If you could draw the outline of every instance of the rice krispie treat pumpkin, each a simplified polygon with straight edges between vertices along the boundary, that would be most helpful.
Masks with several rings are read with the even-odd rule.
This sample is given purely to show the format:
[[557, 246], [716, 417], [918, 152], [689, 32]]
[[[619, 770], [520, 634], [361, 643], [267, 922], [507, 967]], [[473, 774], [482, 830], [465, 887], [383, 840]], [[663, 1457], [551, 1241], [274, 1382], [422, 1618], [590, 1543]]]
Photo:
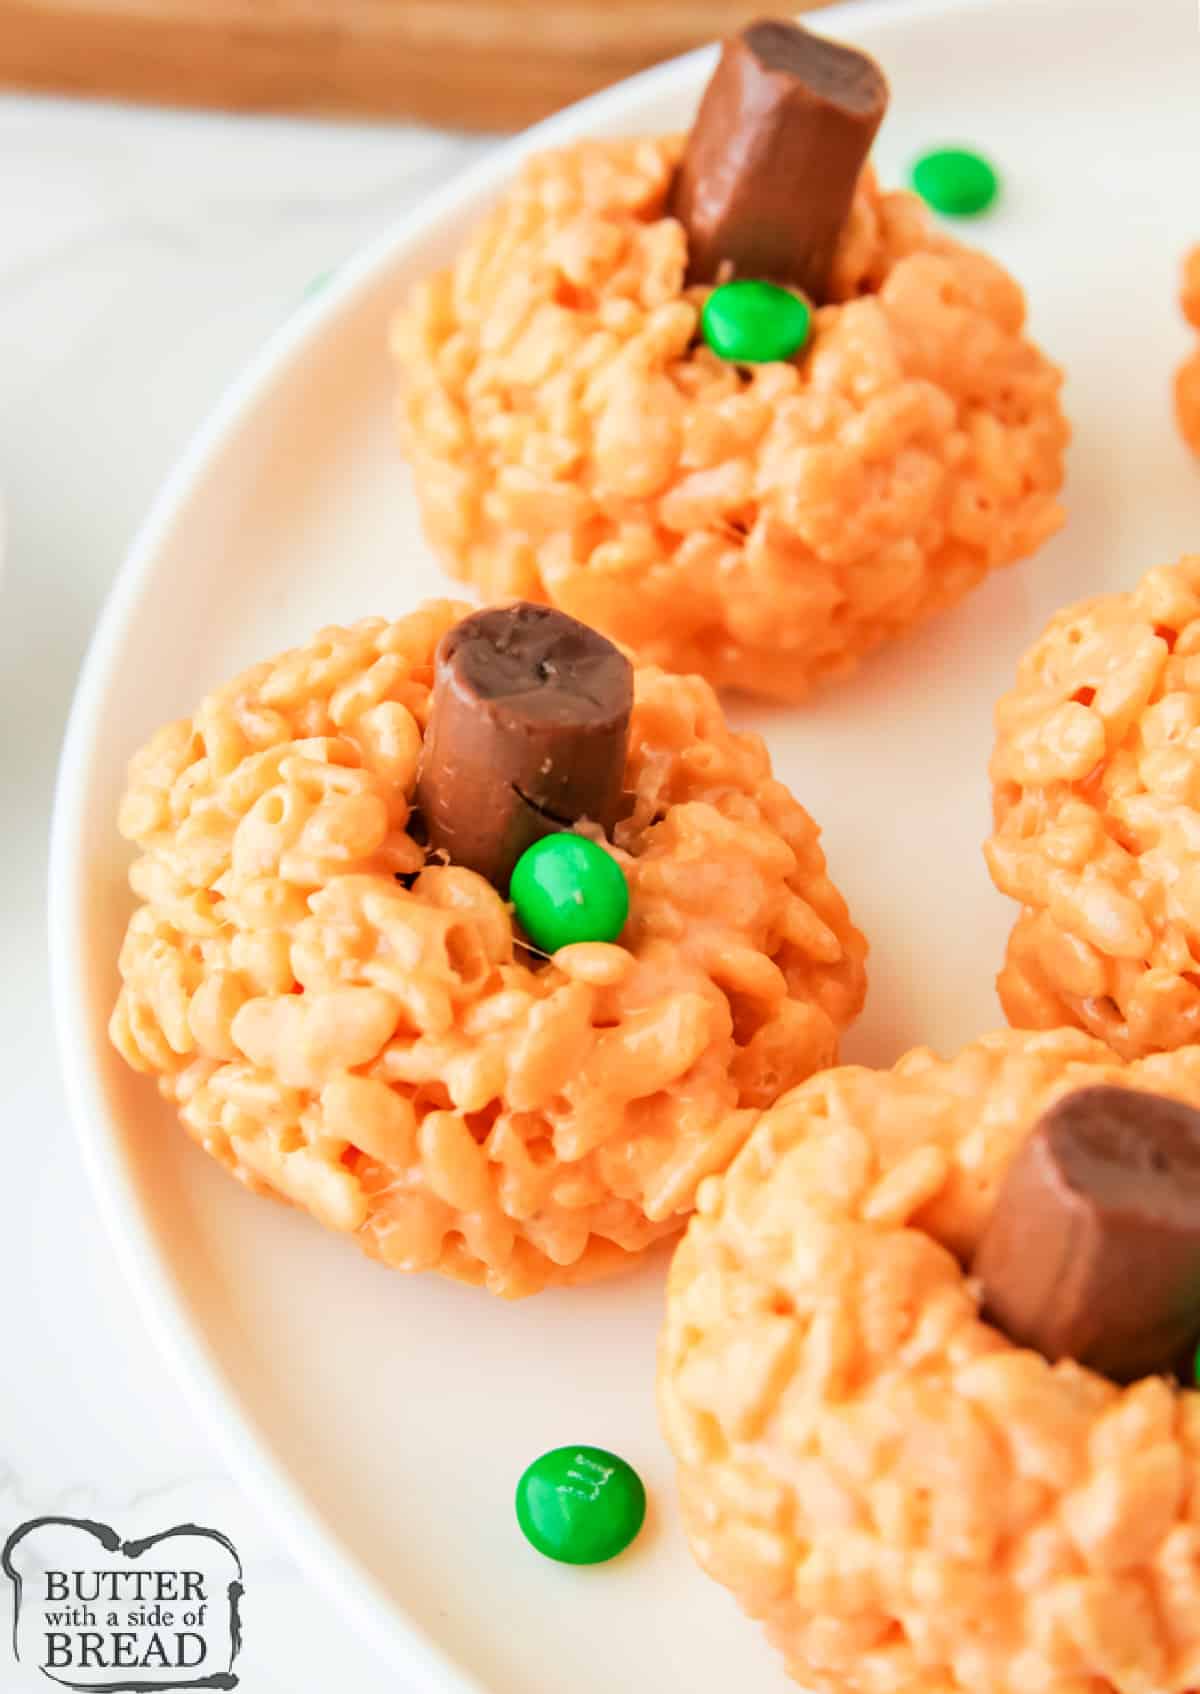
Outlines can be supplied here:
[[958, 601], [990, 571], [1032, 553], [1059, 527], [1066, 426], [1059, 405], [1060, 373], [1025, 335], [1023, 291], [998, 263], [940, 233], [915, 195], [881, 190], [865, 160], [887, 91], [872, 62], [794, 26], [766, 23], [730, 41], [691, 136], [588, 142], [532, 157], [451, 266], [414, 289], [393, 324], [403, 434], [427, 533], [446, 567], [490, 596], [522, 596], [563, 607], [669, 669], [701, 673], [717, 684], [793, 701], [923, 618]]
[[[1200, 348], [1197, 349], [1177, 371], [1175, 389], [1176, 414], [1182, 437], [1195, 454], [1200, 455]], [[1187, 321], [1200, 331], [1200, 245], [1190, 251], [1185, 261], [1181, 294], [1181, 305]]]
[[[130, 873], [139, 904], [127, 928], [111, 1037], [130, 1064], [154, 1075], [193, 1138], [248, 1186], [294, 1202], [392, 1267], [440, 1271], [511, 1297], [614, 1270], [683, 1223], [699, 1179], [728, 1162], [764, 1105], [835, 1055], [838, 1036], [863, 1002], [865, 945], [828, 877], [814, 822], [775, 779], [761, 741], [731, 733], [708, 685], [629, 663], [592, 632], [543, 607], [463, 616], [468, 608], [439, 602], [403, 618], [323, 630], [310, 644], [253, 667], [157, 734], [133, 759], [119, 827], [141, 852]], [[525, 915], [524, 928], [504, 898], [512, 864]]]
[[1016, 685], [997, 705], [997, 738], [991, 764], [995, 824], [984, 851], [994, 883], [1021, 904], [997, 986], [1008, 1021], [1024, 1028], [1084, 1027], [1128, 1059], [1200, 1039], [1200, 556], [1190, 556], [1148, 573], [1133, 591], [1100, 596], [1060, 611], [1019, 664]]
[[[698, 1561], [761, 1621], [799, 1684], [817, 1694], [1175, 1694], [1200, 1687], [1200, 1398], [1156, 1363], [1145, 1369], [1147, 1337], [1169, 1351], [1182, 1333], [1200, 1333], [1200, 1048], [1125, 1065], [1082, 1031], [991, 1034], [947, 1061], [917, 1049], [887, 1073], [846, 1067], [813, 1078], [770, 1109], [725, 1176], [707, 1181], [671, 1272], [658, 1387], [664, 1428], [678, 1462], [686, 1527]], [[1023, 1313], [1022, 1345], [985, 1318], [993, 1306]], [[1119, 1382], [1076, 1360], [1070, 1347], [1109, 1360]], [[1155, 1259], [1181, 1279], [1172, 1292]]]

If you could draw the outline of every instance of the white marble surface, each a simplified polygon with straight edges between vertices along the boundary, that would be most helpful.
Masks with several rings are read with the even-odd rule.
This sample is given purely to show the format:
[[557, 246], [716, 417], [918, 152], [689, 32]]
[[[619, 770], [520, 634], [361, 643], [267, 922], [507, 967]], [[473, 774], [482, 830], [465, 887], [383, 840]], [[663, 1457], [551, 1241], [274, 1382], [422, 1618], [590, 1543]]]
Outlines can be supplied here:
[[[220, 391], [313, 284], [420, 196], [430, 194], [486, 142], [417, 130], [181, 115], [11, 97], [0, 98], [0, 476], [9, 536], [0, 587], [0, 845], [3, 969], [0, 973], [0, 1129], [6, 1145], [0, 1196], [5, 1351], [0, 1373], [0, 1541], [23, 1518], [55, 1511], [99, 1516], [135, 1536], [187, 1519], [220, 1527], [237, 1542], [246, 1567], [245, 1644], [240, 1666], [245, 1694], [397, 1694], [397, 1682], [298, 1571], [225, 1474], [200, 1423], [152, 1350], [94, 1215], [67, 1118], [51, 1029], [44, 931], [45, 850], [57, 753], [75, 676], [103, 597], [157, 485]], [[0, 1603], [0, 1694], [46, 1686], [38, 1671], [18, 1669], [8, 1654], [8, 1583]]]

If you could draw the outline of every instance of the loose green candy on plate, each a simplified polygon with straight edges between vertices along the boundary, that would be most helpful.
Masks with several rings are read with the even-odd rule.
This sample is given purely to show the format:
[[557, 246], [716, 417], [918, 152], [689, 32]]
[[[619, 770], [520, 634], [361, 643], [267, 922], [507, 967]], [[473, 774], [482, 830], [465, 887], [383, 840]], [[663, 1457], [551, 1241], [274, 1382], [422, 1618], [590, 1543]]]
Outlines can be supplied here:
[[768, 281], [739, 279], [718, 286], [709, 296], [702, 311], [701, 330], [707, 345], [722, 358], [739, 363], [759, 363], [790, 360], [805, 344], [811, 329], [811, 308], [803, 298]]
[[625, 875], [617, 861], [593, 840], [570, 832], [546, 836], [524, 852], [512, 873], [509, 892], [519, 922], [535, 945], [550, 954], [568, 945], [586, 942], [613, 942], [619, 937], [628, 916], [629, 894]]
[[982, 155], [964, 148], [944, 148], [927, 152], [918, 159], [912, 169], [911, 178], [914, 189], [935, 211], [947, 216], [975, 216], [988, 209], [997, 196], [999, 185], [996, 170]]
[[631, 1544], [642, 1528], [646, 1509], [645, 1487], [630, 1464], [611, 1452], [591, 1446], [569, 1446], [548, 1451], [528, 1466], [517, 1484], [515, 1500], [517, 1520], [524, 1536], [538, 1552], [556, 1561], [576, 1565], [597, 1564], [613, 1558]]

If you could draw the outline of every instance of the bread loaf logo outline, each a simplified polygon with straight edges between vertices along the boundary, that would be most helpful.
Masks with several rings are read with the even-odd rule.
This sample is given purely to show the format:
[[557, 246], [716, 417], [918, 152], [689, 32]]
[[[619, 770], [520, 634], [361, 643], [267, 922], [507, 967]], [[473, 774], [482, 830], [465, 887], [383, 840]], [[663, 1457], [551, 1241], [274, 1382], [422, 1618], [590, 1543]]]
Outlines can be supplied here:
[[[0, 1564], [13, 1586], [12, 1652], [17, 1663], [36, 1666], [51, 1683], [79, 1694], [163, 1694], [174, 1689], [230, 1691], [240, 1684], [234, 1665], [242, 1645], [240, 1604], [244, 1591], [244, 1570], [234, 1544], [220, 1531], [188, 1522], [138, 1539], [123, 1539], [109, 1524], [89, 1519], [50, 1515], [20, 1523], [4, 1543]], [[16, 1560], [25, 1543], [30, 1568], [22, 1571]]]

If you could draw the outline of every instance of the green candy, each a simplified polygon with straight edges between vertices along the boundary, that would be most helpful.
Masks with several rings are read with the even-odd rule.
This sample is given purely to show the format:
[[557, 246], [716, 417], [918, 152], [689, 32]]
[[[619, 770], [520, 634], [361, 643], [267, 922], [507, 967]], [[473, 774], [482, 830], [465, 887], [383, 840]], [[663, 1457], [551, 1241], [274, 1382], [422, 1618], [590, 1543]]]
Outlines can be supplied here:
[[521, 926], [536, 946], [549, 954], [573, 943], [615, 941], [626, 923], [629, 907], [628, 885], [622, 869], [608, 852], [590, 839], [570, 832], [546, 836], [523, 853], [512, 873], [509, 894]]
[[1193, 1360], [1193, 1381], [1196, 1388], [1200, 1389], [1200, 1347], [1198, 1347]]
[[526, 1539], [541, 1554], [558, 1562], [588, 1566], [610, 1560], [631, 1544], [642, 1528], [647, 1505], [643, 1482], [629, 1464], [611, 1452], [590, 1446], [568, 1446], [546, 1452], [526, 1469], [517, 1484], [515, 1502], [518, 1523]]
[[702, 312], [701, 327], [705, 342], [720, 358], [739, 363], [760, 363], [789, 360], [806, 344], [811, 328], [811, 308], [803, 298], [770, 282], [741, 278], [719, 286], [709, 295]]
[[978, 215], [990, 207], [997, 195], [999, 186], [996, 170], [984, 157], [968, 149], [946, 148], [931, 151], [921, 156], [912, 167], [911, 179], [914, 189], [934, 210], [944, 215], [966, 217]]

